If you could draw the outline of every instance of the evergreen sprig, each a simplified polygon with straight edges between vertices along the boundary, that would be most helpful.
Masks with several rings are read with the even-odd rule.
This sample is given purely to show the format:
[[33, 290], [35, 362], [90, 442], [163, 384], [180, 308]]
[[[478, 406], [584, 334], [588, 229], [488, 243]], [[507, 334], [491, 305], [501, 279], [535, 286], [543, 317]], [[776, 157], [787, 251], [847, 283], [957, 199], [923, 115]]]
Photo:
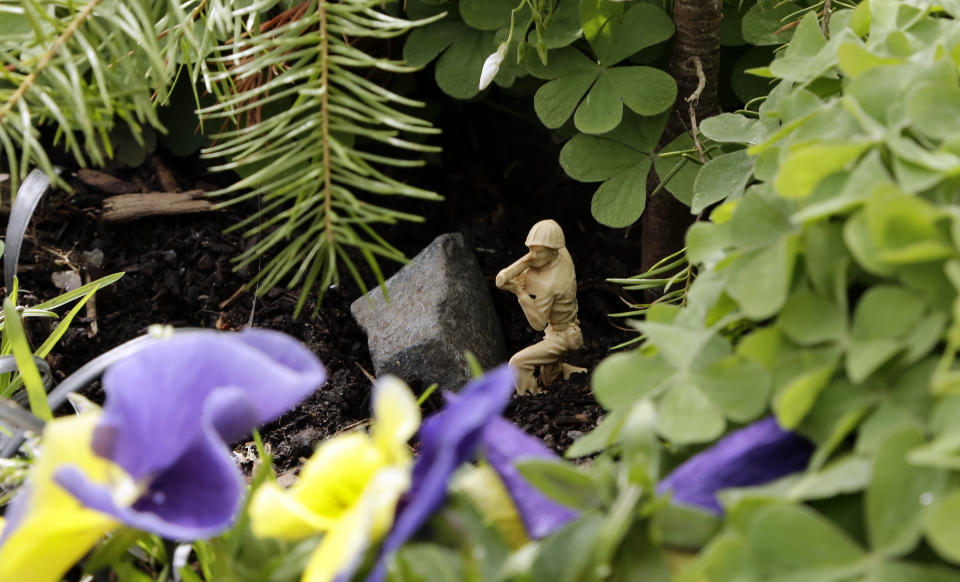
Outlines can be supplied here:
[[4, 1], [0, 2], [0, 149], [0, 168], [10, 172], [13, 192], [33, 167], [41, 167], [52, 180], [60, 182], [41, 139], [40, 127], [55, 127], [54, 141], [83, 166], [89, 163], [101, 165], [114, 154], [109, 133], [119, 125], [124, 126], [140, 142], [144, 125], [162, 128], [156, 114], [155, 95], [164, 95], [172, 74], [172, 63], [163, 59], [152, 15], [166, 0], [131, 0], [123, 2], [96, 0], [85, 2], [38, 0]]
[[[225, 197], [222, 207], [258, 197], [262, 207], [234, 227], [260, 239], [238, 258], [240, 268], [268, 254], [272, 256], [255, 278], [262, 292], [286, 281], [288, 286], [303, 285], [295, 313], [300, 313], [313, 288], [325, 289], [338, 279], [338, 265], [341, 261], [362, 288], [366, 286], [346, 248], [358, 250], [382, 284], [376, 256], [402, 261], [404, 255], [378, 235], [371, 225], [421, 218], [371, 202], [370, 197], [395, 195], [438, 200], [437, 194], [405, 184], [384, 172], [383, 167], [412, 167], [422, 165], [421, 159], [395, 155], [396, 151], [411, 153], [436, 152], [439, 148], [422, 143], [417, 137], [439, 133], [431, 124], [399, 109], [423, 105], [384, 88], [365, 75], [373, 70], [399, 74], [413, 70], [400, 62], [365, 52], [362, 38], [390, 39], [426, 22], [412, 22], [380, 12], [378, 0], [309, 1], [294, 6], [220, 45], [209, 60], [214, 65], [209, 80], [217, 103], [199, 111], [207, 127], [219, 127], [201, 157], [218, 162], [214, 170], [236, 170], [242, 179], [213, 195]], [[242, 21], [246, 16], [239, 10], [235, 17]]]

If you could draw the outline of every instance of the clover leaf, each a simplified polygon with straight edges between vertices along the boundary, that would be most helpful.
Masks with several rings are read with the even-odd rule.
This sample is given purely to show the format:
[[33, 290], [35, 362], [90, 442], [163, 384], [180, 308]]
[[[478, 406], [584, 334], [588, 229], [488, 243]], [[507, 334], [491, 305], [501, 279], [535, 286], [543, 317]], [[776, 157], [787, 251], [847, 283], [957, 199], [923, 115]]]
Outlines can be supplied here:
[[641, 115], [655, 115], [668, 109], [674, 102], [677, 92], [676, 84], [670, 75], [658, 69], [644, 66], [613, 66], [640, 50], [666, 40], [673, 34], [673, 22], [663, 10], [650, 4], [637, 4], [624, 12], [622, 5], [599, 0], [583, 0], [580, 14], [584, 35], [596, 55], [593, 59], [572, 46], [551, 52], [547, 66], [528, 55], [526, 68], [535, 77], [548, 80], [535, 94], [534, 106], [539, 118], [549, 128], [560, 128], [573, 114], [575, 127], [583, 133], [600, 134], [614, 129], [623, 119], [623, 105]]
[[616, 228], [628, 226], [639, 218], [645, 206], [647, 177], [652, 163], [652, 155], [666, 122], [666, 116], [644, 117], [628, 114], [620, 125], [614, 129], [601, 135], [578, 134], [565, 145], [560, 154], [560, 162], [567, 174], [577, 180], [585, 182], [603, 182], [593, 196], [591, 211], [595, 219], [603, 224]]
[[[479, 83], [484, 62], [489, 55], [496, 51], [498, 43], [507, 39], [509, 35], [510, 15], [515, 3], [511, 0], [465, 1], [449, 7], [447, 16], [440, 20], [412, 31], [403, 47], [403, 58], [409, 66], [422, 67], [436, 59], [435, 76], [438, 87], [449, 96], [460, 99], [471, 99], [480, 92]], [[510, 85], [518, 75], [526, 74], [525, 69], [517, 64], [515, 58], [506, 58], [496, 79], [504, 85]], [[440, 13], [444, 7], [428, 5], [422, 1], [412, 0], [407, 5], [407, 16], [422, 18]], [[510, 52], [515, 53], [516, 45], [521, 41], [515, 33]], [[514, 25], [516, 31], [529, 16], [521, 16]], [[522, 14], [530, 14], [525, 7]]]

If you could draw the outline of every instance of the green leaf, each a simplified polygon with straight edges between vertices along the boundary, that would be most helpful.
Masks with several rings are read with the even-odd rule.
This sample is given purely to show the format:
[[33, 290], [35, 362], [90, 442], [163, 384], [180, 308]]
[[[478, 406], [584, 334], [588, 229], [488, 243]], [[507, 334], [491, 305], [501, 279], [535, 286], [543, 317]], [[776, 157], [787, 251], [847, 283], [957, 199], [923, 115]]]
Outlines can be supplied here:
[[816, 350], [812, 349], [797, 352], [787, 361], [782, 363], [776, 379], [785, 378], [784, 382], [774, 382], [781, 387], [775, 399], [773, 408], [779, 422], [785, 429], [791, 430], [797, 427], [814, 405], [821, 392], [828, 384], [835, 370], [839, 358], [836, 349], [825, 348]]
[[42, 420], [49, 421], [53, 418], [40, 374], [34, 361], [20, 317], [10, 296], [4, 298], [4, 334], [8, 339], [15, 357], [18, 368], [28, 394], [31, 412]]
[[560, 164], [569, 176], [579, 181], [590, 182], [606, 180], [650, 158], [649, 154], [607, 137], [578, 134], [568, 141], [560, 152]]
[[782, 196], [789, 198], [804, 198], [810, 195], [821, 180], [834, 173], [843, 170], [856, 160], [869, 145], [865, 143], [814, 143], [793, 149], [782, 163], [775, 180], [775, 187]]
[[656, 347], [658, 352], [670, 366], [678, 370], [690, 371], [695, 365], [705, 366], [714, 361], [730, 355], [731, 351], [728, 341], [716, 335], [714, 331], [697, 327], [689, 328], [679, 325], [659, 323], [647, 320], [633, 324], [636, 328], [646, 335], [649, 343]]
[[[857, 77], [866, 72], [878, 67], [885, 67], [902, 63], [903, 59], [879, 57], [875, 55], [862, 45], [856, 42], [843, 42], [838, 46], [837, 51], [840, 69], [847, 75], [851, 77]], [[887, 68], [887, 74], [889, 75], [891, 71]]]
[[895, 561], [878, 563], [872, 572], [870, 582], [960, 582], [960, 574], [954, 569], [931, 564]]
[[765, 195], [764, 191], [752, 190], [738, 203], [730, 220], [730, 232], [731, 242], [737, 247], [744, 250], [762, 247], [768, 247], [795, 229], [790, 223], [788, 210], [783, 200], [775, 196]]
[[627, 410], [622, 408], [605, 415], [596, 428], [574, 442], [564, 453], [564, 458], [573, 459], [602, 451], [617, 441], [621, 429], [627, 417]]
[[799, 292], [791, 295], [784, 306], [778, 317], [778, 324], [786, 336], [797, 343], [803, 345], [813, 345], [819, 343], [833, 341], [839, 341], [846, 334], [845, 316], [833, 302], [819, 295], [808, 292]]
[[599, 59], [608, 54], [615, 41], [614, 36], [615, 23], [624, 13], [624, 5], [610, 0], [580, 0], [580, 20], [584, 36]]
[[675, 371], [658, 355], [647, 355], [637, 351], [629, 351], [610, 355], [598, 364], [592, 375], [591, 385], [598, 402], [608, 410], [616, 410], [630, 405], [636, 401], [659, 391]]
[[635, 166], [603, 183], [594, 194], [591, 205], [591, 211], [593, 216], [598, 222], [614, 228], [626, 227], [635, 222], [641, 215], [644, 209], [646, 200], [646, 181], [650, 170], [651, 162], [650, 158], [645, 158]]
[[695, 222], [687, 231], [685, 240], [687, 258], [691, 264], [704, 265], [718, 261], [724, 256], [724, 252], [730, 244], [729, 226], [708, 222]]
[[391, 579], [395, 576], [402, 582], [453, 582], [464, 579], [463, 567], [460, 557], [456, 551], [433, 544], [419, 543], [412, 543], [404, 546], [397, 552], [391, 572]]
[[542, 544], [532, 566], [529, 570], [531, 582], [574, 582], [582, 579], [582, 575], [591, 562], [591, 552], [584, 550], [593, 546], [600, 530], [602, 519], [596, 512], [590, 512], [583, 515], [546, 539]]
[[674, 548], [685, 548], [698, 549], [704, 546], [718, 531], [720, 527], [720, 519], [716, 515], [692, 506], [673, 504], [669, 504], [653, 516], [651, 526], [663, 543]]
[[864, 498], [865, 516], [868, 538], [873, 549], [887, 556], [900, 556], [909, 553], [919, 542], [923, 528], [926, 506], [938, 498], [946, 483], [948, 472], [941, 469], [918, 467], [908, 463], [906, 456], [910, 450], [925, 442], [922, 432], [915, 428], [909, 428], [891, 435], [883, 441], [877, 452], [872, 479]]
[[[670, 75], [657, 69], [641, 66], [610, 68], [601, 72], [574, 114], [574, 121], [576, 128], [585, 133], [598, 134], [609, 132], [619, 125], [623, 117], [623, 105], [642, 115], [651, 116], [664, 112], [672, 105], [676, 96], [676, 83]], [[569, 102], [573, 97], [567, 97]]]
[[584, 34], [601, 64], [608, 67], [621, 61], [641, 50], [669, 39], [674, 31], [673, 21], [661, 8], [653, 4], [641, 3], [635, 4], [625, 11], [623, 4], [606, 0], [582, 0], [580, 8], [581, 22]]
[[722, 113], [702, 121], [699, 127], [700, 131], [708, 138], [717, 142], [734, 143], [753, 145], [760, 143], [765, 139], [766, 131], [759, 119], [752, 119], [740, 114]]
[[743, 253], [730, 264], [727, 282], [727, 291], [749, 318], [759, 320], [774, 316], [786, 302], [797, 252], [797, 239], [793, 236], [784, 236], [767, 248], [762, 248]]
[[525, 478], [547, 496], [559, 503], [577, 509], [585, 509], [597, 504], [598, 497], [598, 490], [592, 478], [574, 465], [565, 462], [536, 459], [528, 459], [515, 462], [516, 467]]
[[495, 30], [509, 25], [511, 12], [518, 3], [514, 0], [461, 0], [459, 4], [460, 15], [465, 23], [472, 28], [483, 30]]
[[843, 235], [844, 241], [857, 263], [864, 269], [873, 274], [884, 276], [892, 275], [893, 271], [892, 267], [878, 260], [877, 256], [879, 252], [871, 237], [866, 214], [864, 211], [859, 211], [847, 220], [844, 226]]
[[542, 123], [548, 128], [553, 129], [559, 128], [567, 121], [577, 108], [584, 95], [593, 84], [600, 71], [559, 78], [550, 81], [538, 89], [534, 96], [534, 109]]
[[591, 73], [595, 76], [600, 73], [596, 63], [580, 51], [572, 47], [565, 47], [549, 53], [549, 60], [547, 65], [543, 65], [535, 54], [529, 53], [525, 61], [528, 72], [535, 78], [551, 80]]
[[673, 21], [662, 8], [656, 5], [647, 3], [636, 3], [626, 11], [621, 20], [612, 23], [613, 42], [606, 53], [597, 53], [602, 65], [611, 66], [646, 48], [664, 42], [674, 34], [674, 25]]
[[925, 527], [926, 537], [933, 549], [944, 559], [956, 564], [960, 564], [960, 490], [955, 489], [940, 499], [928, 510], [925, 521]]
[[[796, 506], [780, 506], [761, 510], [749, 531], [748, 538], [753, 558], [760, 580], [771, 581], [794, 576], [791, 580], [846, 580], [852, 578], [865, 558], [863, 550], [841, 530], [827, 519], [808, 508]], [[800, 573], [807, 573], [808, 577], [800, 578]]]
[[619, 89], [614, 82], [614, 77], [606, 72], [602, 72], [577, 108], [574, 115], [574, 124], [577, 129], [585, 133], [594, 134], [604, 133], [612, 130], [620, 124], [623, 115], [622, 100]]
[[409, 66], [422, 67], [435, 59], [455, 41], [466, 29], [462, 22], [445, 20], [412, 31], [403, 46], [403, 59]]
[[[610, 84], [616, 94], [626, 106], [636, 113], [646, 116], [653, 116], [668, 110], [674, 103], [677, 93], [677, 85], [672, 76], [662, 70], [651, 67], [641, 66], [622, 66], [608, 69], [600, 76], [609, 80]], [[653, 7], [649, 4], [637, 4], [636, 8], [647, 6]]]
[[496, 50], [493, 32], [481, 32], [463, 26], [456, 38], [446, 51], [441, 55], [436, 64], [435, 71], [435, 77], [438, 87], [450, 96], [459, 99], [469, 99], [479, 94], [479, 82], [483, 63], [489, 55]]
[[945, 212], [924, 199], [906, 194], [894, 188], [882, 188], [872, 194], [866, 205], [866, 218], [872, 242], [877, 247], [877, 259], [888, 264], [907, 264], [942, 260], [956, 255], [956, 250], [945, 227], [939, 225], [947, 216]]
[[[543, 39], [548, 49], [555, 49], [569, 45], [582, 35], [579, 13], [579, 0], [559, 0], [549, 21], [545, 22]], [[531, 31], [531, 44], [535, 43], [536, 31]], [[552, 53], [549, 59], [553, 58]]]
[[658, 432], [666, 439], [675, 444], [701, 443], [717, 439], [723, 432], [726, 424], [722, 412], [705, 394], [694, 385], [689, 383], [682, 383], [669, 390], [659, 403], [657, 422]]
[[852, 328], [853, 339], [892, 338], [900, 337], [910, 331], [926, 310], [923, 300], [915, 294], [900, 287], [892, 285], [876, 285], [867, 290], [860, 299], [855, 307]]
[[691, 209], [691, 213], [698, 214], [711, 205], [722, 200], [740, 198], [752, 174], [755, 159], [750, 156], [746, 150], [738, 150], [733, 152], [719, 156], [707, 162], [700, 170], [694, 184], [694, 193]]
[[848, 454], [830, 463], [825, 467], [815, 472], [807, 472], [798, 477], [795, 482], [789, 489], [787, 495], [790, 499], [801, 501], [832, 498], [839, 495], [853, 493], [863, 490], [870, 482], [873, 466], [872, 460], [858, 455]]
[[927, 85], [915, 91], [909, 101], [907, 110], [909, 118], [918, 130], [928, 136], [935, 139], [949, 139], [960, 134], [960, 88], [955, 86], [935, 85]]
[[762, 365], [741, 355], [734, 355], [712, 363], [695, 375], [695, 383], [723, 412], [726, 417], [735, 422], [747, 422], [756, 418], [766, 410], [768, 397], [771, 386], [771, 376]]
[[842, 225], [819, 222], [810, 225], [804, 230], [803, 251], [805, 267], [813, 287], [820, 295], [831, 298], [846, 319], [847, 303], [847, 272], [850, 267], [850, 256], [843, 242]]
[[811, 11], [805, 14], [796, 28], [796, 31], [785, 51], [786, 56], [793, 57], [812, 57], [817, 55], [826, 45], [826, 41], [820, 28], [818, 16], [815, 12]]
[[790, 41], [794, 33], [794, 27], [783, 29], [790, 21], [786, 19], [799, 11], [800, 7], [790, 2], [780, 2], [760, 1], [753, 5], [743, 16], [741, 27], [743, 37], [748, 43], [758, 46], [783, 44]]

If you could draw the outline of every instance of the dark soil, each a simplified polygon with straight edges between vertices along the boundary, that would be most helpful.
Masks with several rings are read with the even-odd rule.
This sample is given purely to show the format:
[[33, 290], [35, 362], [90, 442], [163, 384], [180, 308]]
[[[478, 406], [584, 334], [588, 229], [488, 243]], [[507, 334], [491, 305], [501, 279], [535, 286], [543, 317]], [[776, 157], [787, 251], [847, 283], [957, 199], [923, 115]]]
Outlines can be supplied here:
[[[330, 380], [311, 399], [262, 430], [281, 470], [294, 466], [323, 438], [364, 421], [368, 415], [371, 364], [365, 337], [349, 312], [349, 305], [362, 293], [349, 279], [327, 290], [317, 319], [291, 318], [298, 290], [275, 289], [260, 298], [241, 288], [256, 271], [252, 268], [234, 272], [232, 260], [250, 241], [222, 231], [243, 217], [243, 208], [189, 216], [146, 218], [123, 224], [105, 224], [100, 218], [104, 198], [112, 195], [69, 174], [76, 193], [53, 192], [45, 199], [35, 217], [21, 259], [21, 304], [28, 304], [60, 293], [51, 282], [51, 272], [73, 269], [92, 278], [119, 271], [127, 273], [118, 283], [97, 293], [95, 310], [78, 319], [49, 359], [57, 381], [100, 353], [144, 333], [149, 323], [236, 330], [248, 324], [282, 330], [305, 342], [328, 366]], [[425, 216], [424, 225], [403, 224], [382, 230], [385, 237], [411, 257], [439, 234], [459, 230], [475, 250], [505, 332], [508, 354], [536, 341], [512, 295], [494, 288], [494, 274], [524, 253], [523, 241], [531, 224], [551, 216], [563, 226], [578, 273], [580, 314], [586, 345], [569, 360], [591, 369], [617, 344], [634, 336], [606, 314], [625, 310], [624, 292], [604, 279], [633, 275], [639, 271], [638, 232], [615, 231], [598, 225], [589, 214], [590, 198], [596, 185], [576, 183], [565, 176], [558, 162], [559, 147], [534, 117], [527, 98], [514, 102], [502, 97], [501, 102], [447, 103], [435, 111], [437, 124], [444, 129], [444, 153], [408, 180], [446, 195], [445, 203], [399, 201], [403, 209]], [[506, 411], [507, 416], [560, 452], [577, 437], [595, 427], [603, 411], [591, 396], [587, 375], [580, 374], [541, 395], [515, 398]], [[107, 168], [104, 172], [133, 184], [135, 191], [164, 191], [174, 181], [179, 189], [214, 189], [230, 177], [208, 174], [198, 160], [173, 158], [160, 151], [138, 168]], [[101, 266], [88, 254], [96, 249], [104, 252]], [[427, 404], [428, 413], [442, 403], [437, 394]], [[401, 265], [382, 264], [388, 276]], [[34, 326], [50, 325], [34, 319]]]

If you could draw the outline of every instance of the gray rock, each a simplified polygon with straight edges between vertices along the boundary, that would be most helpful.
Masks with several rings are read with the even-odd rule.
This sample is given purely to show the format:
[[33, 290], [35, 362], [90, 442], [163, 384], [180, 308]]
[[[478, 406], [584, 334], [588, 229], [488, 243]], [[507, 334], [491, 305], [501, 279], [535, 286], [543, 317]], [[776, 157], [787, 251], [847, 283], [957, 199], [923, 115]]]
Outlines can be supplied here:
[[380, 287], [352, 303], [351, 311], [368, 336], [368, 344], [377, 376], [394, 373], [416, 389], [423, 389], [435, 381], [441, 390], [458, 390], [471, 376], [463, 353], [466, 349], [471, 351], [486, 370], [505, 361], [504, 339], [489, 293], [488, 286], [480, 271], [475, 257], [459, 233], [440, 235], [411, 261], [386, 282], [390, 302], [385, 302]]

